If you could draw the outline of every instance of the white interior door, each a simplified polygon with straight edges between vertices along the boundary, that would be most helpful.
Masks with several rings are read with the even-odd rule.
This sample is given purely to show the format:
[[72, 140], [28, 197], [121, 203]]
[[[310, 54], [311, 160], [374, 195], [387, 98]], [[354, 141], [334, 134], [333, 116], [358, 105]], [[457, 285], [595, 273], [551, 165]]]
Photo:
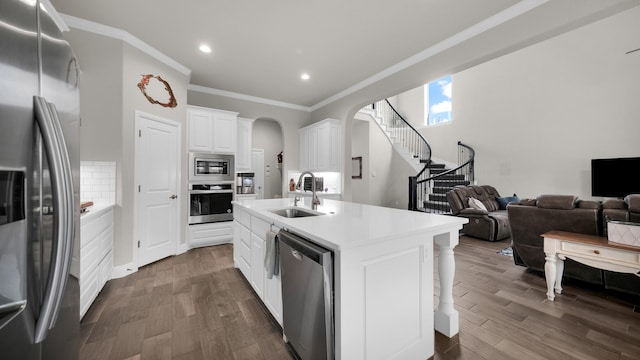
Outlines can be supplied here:
[[136, 223], [137, 235], [137, 263], [138, 267], [145, 265], [176, 253], [178, 238], [178, 196], [180, 165], [180, 124], [136, 111], [136, 179], [138, 186], [138, 194]]
[[254, 185], [257, 197], [257, 199], [264, 199], [264, 149], [252, 149], [252, 154], [251, 158], [252, 164], [251, 164], [253, 171], [255, 175], [254, 181]]

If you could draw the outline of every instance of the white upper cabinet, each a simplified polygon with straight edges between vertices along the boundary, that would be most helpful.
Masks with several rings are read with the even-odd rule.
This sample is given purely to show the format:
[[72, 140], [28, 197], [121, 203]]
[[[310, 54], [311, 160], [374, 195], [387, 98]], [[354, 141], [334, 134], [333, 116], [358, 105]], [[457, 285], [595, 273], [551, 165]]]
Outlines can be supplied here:
[[236, 125], [238, 113], [221, 110], [190, 106], [188, 108], [188, 136], [189, 150], [192, 151], [218, 153], [235, 154], [236, 150]]
[[213, 120], [210, 112], [201, 110], [189, 109], [188, 112], [188, 121], [189, 137], [188, 142], [190, 151], [211, 152], [213, 148]]
[[316, 123], [300, 129], [300, 170], [305, 170], [329, 172], [341, 172], [342, 141], [341, 136], [341, 125], [340, 121], [332, 119], [326, 119]]
[[241, 118], [237, 118], [237, 148], [235, 161], [236, 171], [248, 171], [252, 170], [251, 167], [252, 135], [253, 119]]
[[236, 150], [237, 113], [223, 112], [217, 112], [214, 117], [213, 128], [214, 141], [213, 144], [213, 152], [235, 154]]

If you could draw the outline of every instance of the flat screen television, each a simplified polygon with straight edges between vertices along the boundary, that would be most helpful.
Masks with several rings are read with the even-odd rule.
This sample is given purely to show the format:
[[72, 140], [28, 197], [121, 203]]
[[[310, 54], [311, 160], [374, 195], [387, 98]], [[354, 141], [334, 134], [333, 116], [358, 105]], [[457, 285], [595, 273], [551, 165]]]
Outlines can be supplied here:
[[592, 196], [624, 198], [627, 194], [640, 193], [640, 178], [637, 174], [640, 169], [640, 157], [623, 158], [591, 159], [591, 174]]

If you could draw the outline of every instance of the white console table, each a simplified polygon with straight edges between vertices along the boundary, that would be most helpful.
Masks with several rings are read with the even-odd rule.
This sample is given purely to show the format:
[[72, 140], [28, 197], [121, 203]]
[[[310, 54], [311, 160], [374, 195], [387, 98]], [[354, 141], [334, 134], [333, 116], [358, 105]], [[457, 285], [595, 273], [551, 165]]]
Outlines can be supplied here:
[[544, 251], [546, 255], [545, 272], [547, 287], [547, 298], [551, 301], [555, 299], [554, 289], [556, 294], [561, 294], [562, 290], [561, 282], [564, 268], [564, 260], [568, 258], [593, 267], [605, 270], [640, 275], [640, 247], [631, 246], [607, 241], [607, 237], [603, 237], [560, 231], [550, 231], [543, 234], [544, 240]]

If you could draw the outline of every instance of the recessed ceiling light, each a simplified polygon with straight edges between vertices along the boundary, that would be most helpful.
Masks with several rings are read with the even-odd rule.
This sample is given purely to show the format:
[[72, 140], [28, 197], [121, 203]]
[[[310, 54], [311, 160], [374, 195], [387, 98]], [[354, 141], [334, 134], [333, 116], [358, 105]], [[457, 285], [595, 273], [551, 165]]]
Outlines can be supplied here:
[[211, 53], [212, 50], [211, 49], [208, 45], [204, 44], [202, 44], [201, 46], [200, 44], [199, 50], [204, 53]]
[[301, 75], [301, 79], [304, 80], [308, 80], [310, 79], [310, 75], [306, 73], [304, 73]]

